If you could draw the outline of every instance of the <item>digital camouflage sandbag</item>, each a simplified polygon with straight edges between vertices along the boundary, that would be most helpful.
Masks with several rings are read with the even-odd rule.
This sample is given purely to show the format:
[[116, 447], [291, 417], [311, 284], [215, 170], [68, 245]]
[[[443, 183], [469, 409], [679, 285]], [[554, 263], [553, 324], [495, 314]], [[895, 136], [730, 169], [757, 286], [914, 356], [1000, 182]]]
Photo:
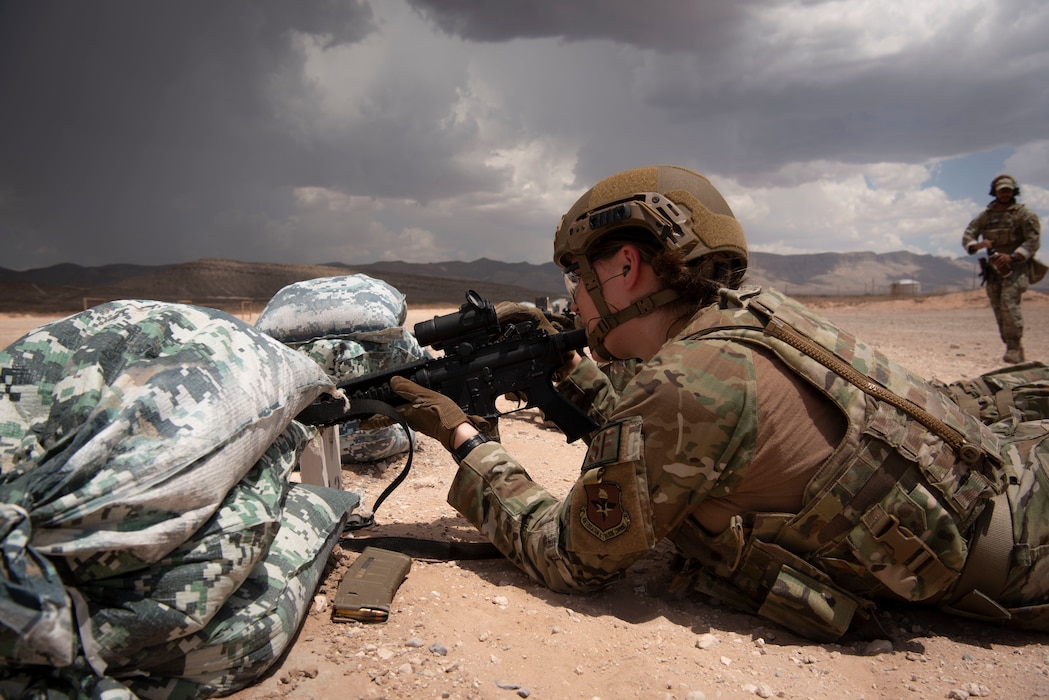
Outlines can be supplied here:
[[[416, 361], [427, 356], [413, 336], [403, 326], [407, 312], [404, 295], [388, 283], [363, 274], [304, 280], [284, 287], [268, 303], [256, 321], [256, 327], [314, 360], [337, 382]], [[408, 438], [402, 427], [396, 425], [363, 430], [358, 419], [339, 424], [341, 458], [343, 462], [373, 462], [406, 452], [409, 448]]]
[[290, 485], [287, 477], [314, 430], [291, 419], [332, 384], [314, 363], [235, 318], [216, 310], [146, 301], [110, 302], [33, 330], [0, 353], [0, 529], [3, 563], [0, 585], [0, 693], [4, 698], [44, 692], [49, 697], [203, 697], [240, 688], [256, 680], [278, 657], [300, 624], [345, 516], [359, 501], [355, 493]]

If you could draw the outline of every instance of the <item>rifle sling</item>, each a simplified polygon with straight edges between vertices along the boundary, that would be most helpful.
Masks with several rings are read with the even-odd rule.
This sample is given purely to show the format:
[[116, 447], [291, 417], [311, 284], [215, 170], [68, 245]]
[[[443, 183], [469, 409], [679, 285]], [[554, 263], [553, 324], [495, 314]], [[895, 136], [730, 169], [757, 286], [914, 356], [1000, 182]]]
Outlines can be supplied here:
[[362, 417], [380, 414], [393, 420], [403, 428], [407, 437], [409, 448], [408, 457], [404, 466], [398, 475], [382, 492], [375, 502], [370, 512], [350, 514], [343, 531], [360, 529], [374, 524], [374, 514], [382, 503], [407, 476], [410, 470], [414, 455], [414, 444], [412, 433], [404, 419], [394, 408], [385, 402], [372, 399], [353, 399], [350, 403], [350, 409], [343, 415], [350, 417], [358, 416]]

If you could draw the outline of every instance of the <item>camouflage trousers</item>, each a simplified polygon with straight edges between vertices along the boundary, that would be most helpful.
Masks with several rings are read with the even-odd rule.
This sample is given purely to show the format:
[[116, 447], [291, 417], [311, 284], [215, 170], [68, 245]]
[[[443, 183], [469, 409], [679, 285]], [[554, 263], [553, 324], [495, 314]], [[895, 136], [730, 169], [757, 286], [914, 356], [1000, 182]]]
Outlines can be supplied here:
[[994, 277], [986, 283], [986, 291], [997, 322], [1001, 338], [1007, 345], [1013, 342], [1017, 343], [1021, 340], [1023, 332], [1023, 318], [1021, 308], [1021, 296], [1028, 288], [1029, 283], [1027, 274], [1016, 268], [1009, 277], [1004, 278]]

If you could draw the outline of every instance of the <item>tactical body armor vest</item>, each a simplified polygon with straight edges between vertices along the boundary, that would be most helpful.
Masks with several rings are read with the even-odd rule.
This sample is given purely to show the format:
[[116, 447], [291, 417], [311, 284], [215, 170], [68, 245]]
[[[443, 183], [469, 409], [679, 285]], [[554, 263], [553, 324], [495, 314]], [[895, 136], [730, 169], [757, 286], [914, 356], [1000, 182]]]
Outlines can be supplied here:
[[871, 598], [882, 597], [959, 607], [964, 614], [992, 618], [1007, 614], [992, 601], [997, 592], [973, 590], [1003, 585], [962, 576], [981, 514], [997, 513], [995, 532], [1009, 541], [999, 546], [1001, 569], [1007, 569], [1012, 533], [1003, 491], [1009, 477], [999, 455], [998, 438], [939, 389], [774, 290], [751, 289], [722, 292], [723, 321], [692, 337], [738, 341], [767, 348], [836, 404], [847, 418], [846, 434], [831, 457], [808, 484], [799, 513], [750, 513], [735, 517], [727, 531], [712, 537], [691, 518], [670, 536], [688, 560], [680, 580], [699, 591], [778, 622], [813, 639], [834, 640], [846, 631], [856, 615], [872, 607]]
[[1031, 214], [1023, 204], [1016, 203], [1001, 211], [991, 208], [986, 209], [980, 214], [982, 235], [987, 240], [993, 242], [995, 251], [1004, 254], [1012, 254], [1024, 241], [1024, 223]]

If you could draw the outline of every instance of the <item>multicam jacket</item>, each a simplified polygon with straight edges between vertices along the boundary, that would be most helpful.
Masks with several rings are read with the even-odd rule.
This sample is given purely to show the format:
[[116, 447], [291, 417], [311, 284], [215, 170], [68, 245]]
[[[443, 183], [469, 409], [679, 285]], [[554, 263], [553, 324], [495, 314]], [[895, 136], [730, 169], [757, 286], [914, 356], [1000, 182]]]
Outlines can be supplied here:
[[1040, 222], [1037, 215], [1021, 203], [1014, 203], [1004, 210], [995, 209], [996, 201], [992, 201], [982, 212], [969, 223], [963, 235], [962, 245], [969, 254], [976, 253], [973, 247], [981, 238], [993, 242], [994, 251], [1005, 254], [1012, 254], [1017, 252], [1026, 260], [1031, 260], [1040, 247]]
[[[585, 363], [558, 387], [605, 425], [592, 439], [579, 479], [562, 502], [534, 482], [498, 442], [480, 445], [463, 460], [449, 494], [449, 502], [525, 572], [557, 591], [586, 591], [611, 583], [663, 538], [670, 538], [689, 562], [685, 580], [693, 588], [769, 618], [816, 639], [836, 639], [880, 597], [935, 603], [964, 614], [1048, 627], [1049, 539], [1045, 489], [1034, 484], [1049, 477], [1049, 450], [1041, 440], [1049, 431], [1049, 422], [1024, 423], [996, 433], [965, 412], [943, 392], [772, 289], [724, 293], [720, 304], [701, 311], [642, 368], [618, 397], [597, 367]], [[798, 513], [739, 513], [723, 533], [708, 533], [693, 516], [701, 502], [730, 492], [745, 474], [762, 426], [756, 423], [753, 352], [765, 347], [840, 408], [848, 423], [843, 440], [806, 487]], [[1016, 545], [995, 555], [1009, 573], [987, 596], [963, 574], [974, 533], [984, 513], [997, 513]], [[991, 598], [1011, 606], [1041, 604], [1034, 615], [1014, 616]], [[1009, 533], [1010, 504], [1016, 521]]]

